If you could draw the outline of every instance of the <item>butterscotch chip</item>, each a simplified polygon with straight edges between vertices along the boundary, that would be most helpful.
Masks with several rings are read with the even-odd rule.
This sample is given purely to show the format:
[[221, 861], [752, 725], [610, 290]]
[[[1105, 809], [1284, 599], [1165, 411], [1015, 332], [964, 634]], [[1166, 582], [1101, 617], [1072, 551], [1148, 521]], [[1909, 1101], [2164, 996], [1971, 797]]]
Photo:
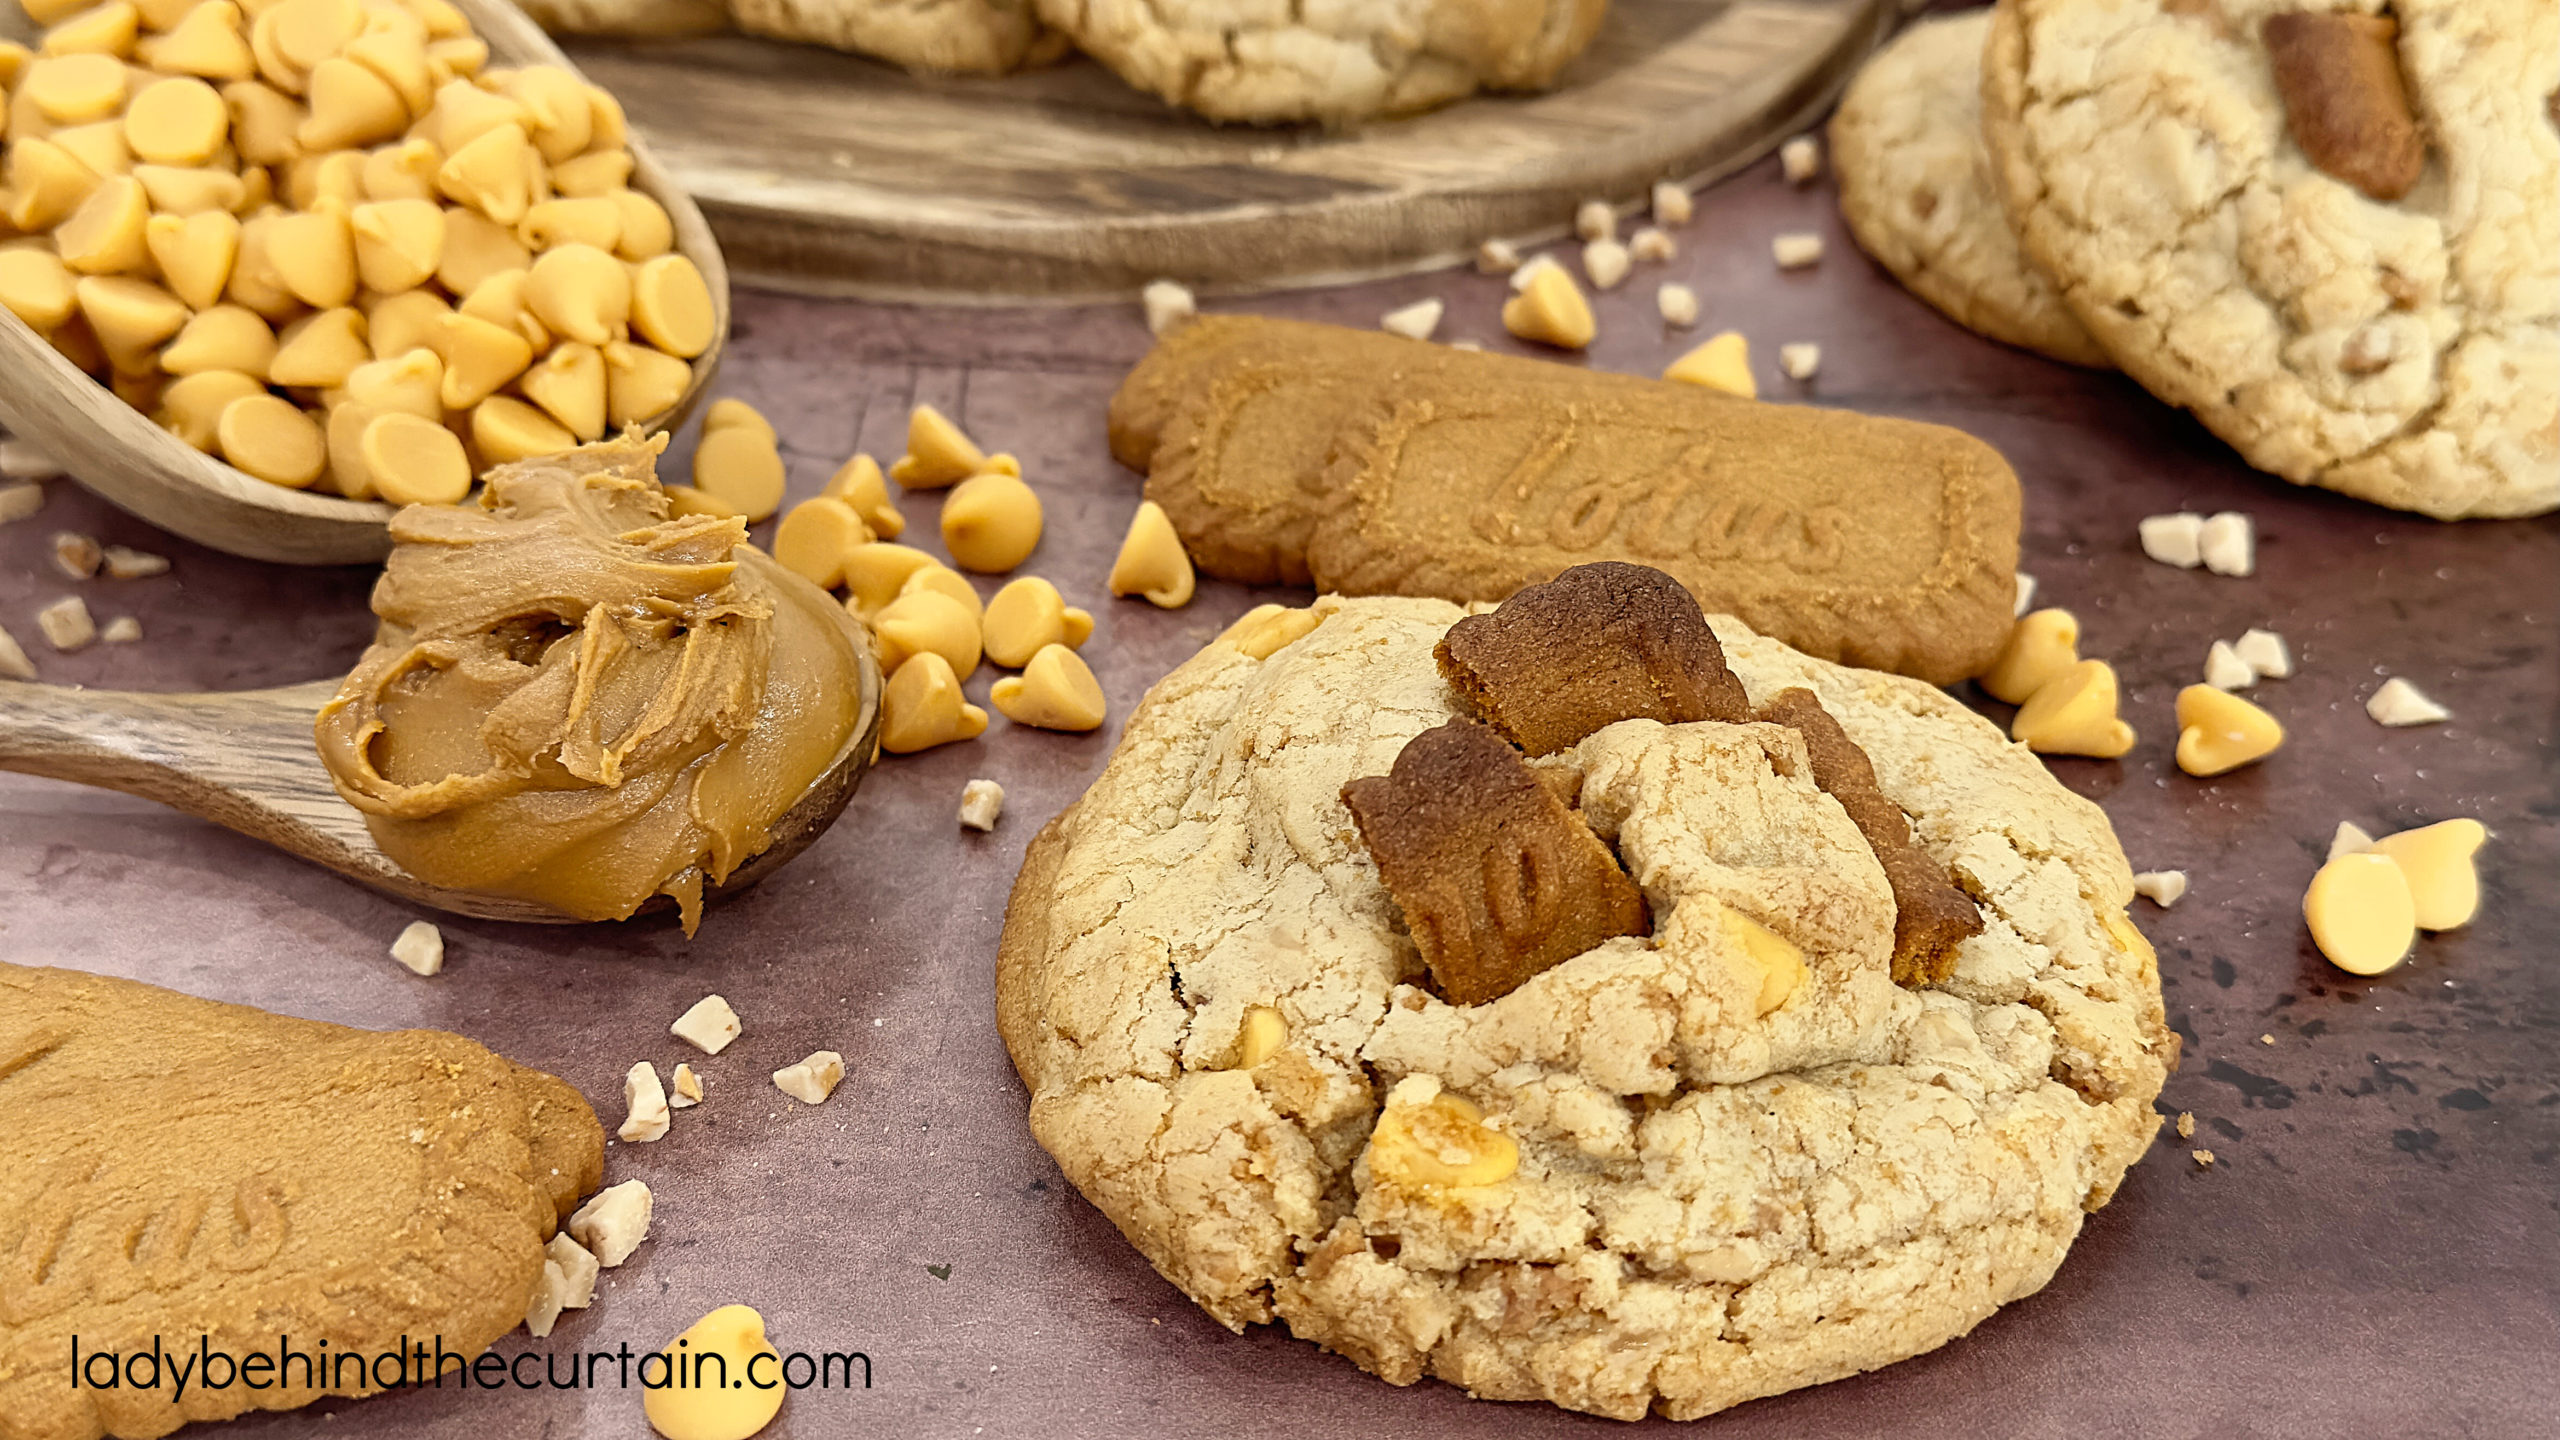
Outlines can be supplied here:
[[1749, 720], [1750, 704], [1695, 599], [1663, 571], [1620, 562], [1598, 562], [1569, 569], [1553, 581], [1524, 589], [1489, 614], [1466, 617], [1453, 625], [1434, 651], [1441, 671], [1466, 708], [1531, 755], [1555, 754], [1610, 723], [1639, 718], [1671, 723]]
[[2299, 12], [2268, 16], [2262, 33], [2291, 136], [2315, 166], [2380, 201], [2398, 200], [2414, 186], [2424, 167], [2426, 145], [2411, 110], [2396, 51], [2397, 23], [2390, 15]]
[[1899, 806], [1881, 791], [1870, 759], [1808, 688], [1790, 687], [1761, 706], [1760, 718], [1795, 729], [1804, 739], [1816, 786], [1837, 800], [1874, 851], [1895, 896], [1896, 914], [1892, 970], [1895, 983], [1911, 988], [1943, 982], [1954, 973], [1957, 945], [1984, 928], [1975, 902], [1954, 884], [1946, 866], [1912, 843], [1908, 818]]
[[1387, 776], [1353, 780], [1340, 791], [1440, 993], [1453, 1004], [1472, 1005], [1498, 999], [1540, 973], [1613, 937], [1646, 933], [1650, 923], [1644, 899], [1608, 849], [1576, 814], [1565, 809], [1511, 746], [1492, 730], [1471, 720], [1455, 720], [1418, 735], [1403, 748]]

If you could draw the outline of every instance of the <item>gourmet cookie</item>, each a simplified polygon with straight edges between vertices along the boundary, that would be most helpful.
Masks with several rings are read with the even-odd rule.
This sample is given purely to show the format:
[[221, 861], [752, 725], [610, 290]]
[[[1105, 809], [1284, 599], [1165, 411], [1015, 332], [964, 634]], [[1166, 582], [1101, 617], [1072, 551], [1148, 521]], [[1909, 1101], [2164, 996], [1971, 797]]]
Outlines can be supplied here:
[[2541, 513], [2560, 505], [2560, 144], [2551, 97], [2560, 66], [2560, 9], [2545, 0], [2398, 0], [2386, 10], [2368, 0], [2002, 0], [1983, 60], [1985, 134], [2023, 251], [2059, 283], [2067, 303], [2119, 365], [2162, 398], [2190, 409], [2254, 465], [2285, 478], [2444, 519]]
[[1940, 690], [1807, 658], [1723, 616], [1712, 620], [1722, 653], [1755, 706], [1806, 689], [1871, 763], [1876, 790], [1908, 818], [1909, 843], [1958, 880], [1981, 914], [1943, 983], [1894, 983], [1896, 894], [1868, 836], [1819, 782], [1822, 765], [1799, 730], [1768, 722], [1621, 720], [1535, 763], [1643, 890], [1650, 928], [1595, 944], [1479, 1005], [1445, 999], [1341, 793], [1347, 783], [1392, 773], [1411, 742], [1464, 713], [1433, 652], [1469, 611], [1435, 599], [1325, 597], [1308, 610], [1257, 609], [1152, 690], [1095, 786], [1033, 841], [1009, 906], [997, 973], [999, 1025], [1031, 1095], [1031, 1127], [1070, 1178], [1170, 1280], [1230, 1327], [1276, 1320], [1400, 1385], [1434, 1374], [1486, 1398], [1537, 1399], [1608, 1415], [1686, 1417], [1885, 1364], [1942, 1344], [2049, 1280], [2087, 1212], [2106, 1202], [2158, 1123], [2151, 1105], [2175, 1056], [2150, 950], [2125, 917], [2131, 875], [2103, 816]]
[[1845, 93], [1828, 129], [1842, 212], [1859, 244], [1914, 293], [1961, 325], [1990, 338], [2077, 365], [2105, 367], [2108, 358], [2066, 306], [2053, 283], [2021, 256], [1999, 196], [1982, 137], [1979, 64], [1991, 12], [1977, 10], [1915, 23], [1865, 64]]
[[1314, 121], [1334, 126], [1428, 109], [1482, 89], [1542, 89], [1589, 44], [1605, 13], [1607, 0], [1425, 0], [1412, 4], [1302, 8], [1257, 7], [1226, 0], [1039, 0], [1040, 16], [1131, 85], [1218, 121], [1273, 124]]
[[1030, 0], [930, 0], [922, 5], [899, 0], [725, 0], [732, 19], [745, 31], [778, 39], [809, 42], [889, 61], [911, 70], [933, 73], [999, 74], [1053, 58], [1064, 49], [1058, 36], [1044, 29]]
[[[9, 1162], [0, 1173], [0, 1327], [0, 1433], [14, 1440], [160, 1436], [188, 1421], [223, 1420], [253, 1408], [293, 1409], [325, 1395], [369, 1395], [387, 1382], [344, 1365], [332, 1375], [284, 1369], [271, 1389], [207, 1386], [192, 1370], [200, 1348], [239, 1358], [288, 1338], [294, 1354], [384, 1353], [432, 1336], [467, 1360], [524, 1320], [553, 1230], [602, 1176], [602, 1128], [578, 1092], [554, 1077], [512, 1064], [462, 1037], [437, 1031], [365, 1032], [192, 998], [127, 980], [0, 963], [0, 1106], [7, 1113]], [[83, 1354], [162, 1351], [158, 1384], [101, 1389], [65, 1383], [74, 1335]], [[183, 1355], [194, 1378], [180, 1392], [175, 1367]]]
[[520, 0], [520, 8], [546, 31], [556, 35], [594, 35], [640, 37], [678, 37], [716, 33], [728, 28], [729, 17], [722, 0]]

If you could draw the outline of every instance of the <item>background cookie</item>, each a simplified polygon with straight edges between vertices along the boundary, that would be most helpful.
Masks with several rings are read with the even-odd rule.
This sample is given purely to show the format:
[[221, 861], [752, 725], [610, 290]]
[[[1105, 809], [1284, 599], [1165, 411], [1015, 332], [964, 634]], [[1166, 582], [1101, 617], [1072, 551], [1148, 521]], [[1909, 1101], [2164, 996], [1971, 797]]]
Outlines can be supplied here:
[[[1911, 816], [1914, 839], [1979, 897], [1985, 923], [1944, 985], [1913, 992], [1890, 979], [1894, 896], [1859, 829], [1814, 785], [1800, 735], [1779, 725], [1616, 723], [1545, 765], [1571, 766], [1581, 811], [1647, 893], [1653, 936], [1611, 940], [1480, 1006], [1451, 1007], [1419, 987], [1421, 964], [1337, 795], [1345, 780], [1385, 773], [1406, 742], [1453, 713], [1431, 649], [1465, 610], [1442, 601], [1326, 598], [1307, 611], [1255, 611], [1151, 691], [1101, 779], [1031, 845], [1009, 906], [997, 974], [999, 1026], [1032, 1096], [1031, 1128], [1073, 1181], [1166, 1276], [1229, 1326], [1278, 1320], [1397, 1384], [1435, 1374], [1486, 1398], [1537, 1399], [1614, 1416], [1692, 1416], [1890, 1362], [1941, 1344], [2050, 1278], [2088, 1210], [2105, 1203], [2158, 1124], [2151, 1104], [2174, 1057], [2150, 949], [2124, 918], [2131, 876], [2103, 816], [1940, 690], [1813, 661], [1723, 618], [1714, 627], [1754, 702], [1804, 685], [1872, 758], [1881, 789]], [[1496, 1180], [1414, 1191], [1378, 1151], [1445, 1094], [1502, 1126], [1517, 1163]], [[1728, 942], [1731, 909], [1802, 948], [1807, 978], [1775, 1009]]]
[[726, 0], [738, 28], [773, 38], [815, 43], [887, 60], [914, 70], [979, 74], [1003, 73], [1057, 54], [1053, 37], [1044, 45], [1044, 32], [1030, 0], [932, 0], [916, 5], [894, 0]]
[[[2190, 409], [2254, 465], [2283, 477], [2444, 519], [2541, 513], [2560, 505], [2560, 141], [2549, 104], [2560, 61], [2560, 9], [2545, 0], [2400, 0], [2378, 73], [2331, 61], [2310, 67], [2310, 90], [2281, 91], [2265, 38], [2272, 17], [2377, 12], [2342, 0], [2002, 0], [1984, 58], [1985, 133], [2023, 250], [2061, 285], [2068, 304], [2121, 367], [2162, 398]], [[2298, 134], [2424, 139], [2425, 164], [2398, 199], [2378, 199], [2354, 182], [2375, 166], [2332, 155], [2332, 174], [2313, 165]]]
[[2110, 363], [2047, 278], [2021, 255], [1991, 174], [1980, 121], [1980, 58], [1991, 15], [1987, 9], [1916, 23], [1871, 59], [1853, 80], [1830, 123], [1829, 134], [1842, 211], [1860, 245], [1916, 294], [1960, 324], [1990, 338], [2075, 364], [2102, 368]]
[[1311, 121], [1337, 125], [1426, 109], [1483, 89], [1542, 89], [1589, 44], [1607, 10], [1607, 0], [1397, 0], [1386, 4], [1271, 8], [1220, 0], [1038, 0], [1041, 17], [1130, 84], [1215, 120], [1272, 124]]
[[546, 31], [557, 34], [647, 37], [676, 37], [715, 33], [728, 28], [729, 16], [721, 0], [520, 0], [520, 8]]

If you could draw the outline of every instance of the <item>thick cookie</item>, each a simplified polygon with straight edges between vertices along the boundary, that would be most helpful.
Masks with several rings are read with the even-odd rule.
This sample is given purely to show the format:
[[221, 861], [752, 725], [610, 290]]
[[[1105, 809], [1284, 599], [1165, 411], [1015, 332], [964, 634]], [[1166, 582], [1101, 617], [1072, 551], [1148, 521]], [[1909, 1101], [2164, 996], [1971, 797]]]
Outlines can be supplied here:
[[[2284, 478], [2443, 519], [2534, 514], [2560, 507], [2560, 141], [2550, 99], [2560, 67], [2560, 9], [2546, 0], [2398, 0], [2382, 25], [2366, 0], [2001, 0], [1983, 62], [1985, 135], [2023, 251], [2061, 285], [2067, 303], [2120, 366], [2162, 398], [2189, 409], [2254, 465]], [[2418, 138], [2427, 149], [2413, 170], [2408, 145]]]
[[1131, 85], [1218, 121], [1274, 124], [1313, 121], [1333, 125], [1424, 110], [1480, 90], [1542, 89], [1589, 44], [1607, 10], [1607, 0], [1431, 0], [1388, 6], [1266, 7], [1225, 0], [1039, 0], [1040, 16]]
[[1849, 86], [1828, 128], [1842, 214], [1860, 245], [1914, 293], [1959, 324], [1989, 338], [2078, 365], [2105, 367], [2109, 359], [2064, 303], [2055, 285], [2021, 256], [1995, 184], [1981, 133], [1980, 59], [1991, 13], [1979, 10], [1917, 22], [1867, 62]]
[[1437, 600], [1324, 598], [1308, 611], [1258, 610], [1154, 687], [1095, 786], [1032, 843], [1010, 902], [997, 973], [999, 1026], [1031, 1094], [1031, 1127], [1071, 1179], [1167, 1277], [1230, 1327], [1277, 1320], [1398, 1384], [1435, 1374], [1488, 1399], [1539, 1399], [1608, 1415], [1686, 1417], [1881, 1365], [1940, 1345], [2050, 1278], [2087, 1212], [2105, 1203], [2158, 1124], [2151, 1105], [2175, 1056], [2150, 950], [2124, 916], [2131, 874], [2103, 816], [1985, 722], [1927, 685], [1810, 660], [1723, 617], [1713, 625], [1752, 702], [1806, 687], [1871, 760], [1879, 791], [1909, 817], [1912, 843], [1956, 875], [1983, 913], [1944, 984], [1915, 991], [1893, 984], [1894, 894], [1867, 838], [1816, 781], [1803, 736], [1778, 724], [1618, 722], [1545, 761], [1578, 777], [1579, 812], [1615, 850], [1650, 902], [1651, 934], [1604, 941], [1483, 1005], [1451, 1005], [1422, 988], [1423, 963], [1338, 794], [1457, 710], [1432, 651], [1466, 610]]
[[[602, 1129], [583, 1099], [557, 1078], [513, 1065], [462, 1037], [437, 1031], [368, 1032], [274, 1015], [81, 972], [0, 965], [0, 1109], [7, 1113], [9, 1161], [0, 1176], [0, 1292], [0, 1434], [16, 1440], [159, 1436], [180, 1425], [384, 1388], [351, 1368], [261, 1390], [177, 1385], [173, 1367], [203, 1346], [238, 1359], [288, 1336], [294, 1353], [385, 1353], [433, 1336], [467, 1360], [523, 1321], [553, 1230], [602, 1176]], [[64, 1382], [74, 1335], [83, 1353], [148, 1351], [156, 1338], [168, 1360], [157, 1389], [72, 1387]]]
[[772, 38], [813, 43], [893, 62], [913, 71], [997, 75], [1055, 56], [1060, 48], [1057, 37], [1044, 30], [1030, 0], [931, 0], [918, 4], [895, 0], [725, 0], [738, 28]]
[[590, 35], [650, 38], [670, 38], [716, 33], [728, 28], [729, 16], [722, 0], [519, 0], [523, 11], [546, 31], [556, 35]]

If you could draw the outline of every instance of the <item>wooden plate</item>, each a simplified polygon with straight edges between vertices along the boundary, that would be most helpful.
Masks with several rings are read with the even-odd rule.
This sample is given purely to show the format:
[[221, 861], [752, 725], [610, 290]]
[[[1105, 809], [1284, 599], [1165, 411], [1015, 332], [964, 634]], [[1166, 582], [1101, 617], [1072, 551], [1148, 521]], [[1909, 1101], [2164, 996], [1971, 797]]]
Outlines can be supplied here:
[[1212, 126], [1130, 88], [1089, 59], [1000, 78], [921, 78], [837, 52], [731, 36], [665, 41], [567, 40], [577, 64], [620, 98], [673, 177], [695, 196], [742, 280], [796, 291], [954, 304], [1125, 297], [1151, 279], [1173, 277], [1214, 293], [1321, 284], [1446, 265], [1487, 237], [1554, 234], [1585, 198], [1635, 201], [1658, 178], [1711, 179], [1750, 161], [1810, 120], [1894, 21], [1895, 0], [1618, 0], [1598, 40], [1548, 95], [1475, 98], [1427, 115], [1347, 132]]

